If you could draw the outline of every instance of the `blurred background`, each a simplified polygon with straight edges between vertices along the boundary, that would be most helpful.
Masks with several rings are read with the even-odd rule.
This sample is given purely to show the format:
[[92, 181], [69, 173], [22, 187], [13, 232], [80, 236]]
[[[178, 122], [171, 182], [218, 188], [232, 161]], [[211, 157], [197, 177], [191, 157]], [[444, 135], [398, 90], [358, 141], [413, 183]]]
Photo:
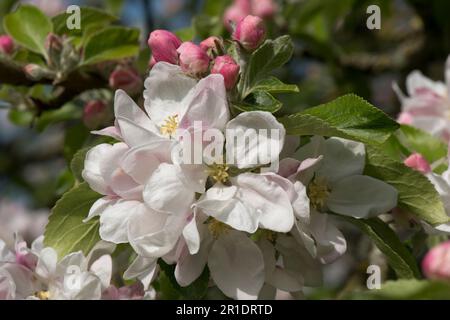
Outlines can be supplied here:
[[[404, 89], [405, 76], [414, 69], [419, 69], [432, 79], [443, 80], [443, 65], [450, 51], [450, 1], [430, 0], [338, 0], [257, 0], [259, 14], [265, 18], [271, 38], [288, 33], [295, 42], [295, 52], [292, 59], [284, 69], [278, 71], [278, 75], [284, 82], [299, 84], [300, 94], [282, 97], [284, 105], [279, 114], [291, 113], [329, 101], [343, 94], [353, 92], [363, 97], [395, 118], [400, 105], [391, 86], [395, 81]], [[68, 164], [73, 155], [89, 138], [89, 130], [82, 122], [82, 104], [75, 102], [70, 107], [70, 114], [61, 111], [55, 118], [36, 121], [33, 114], [19, 108], [11, 109], [11, 101], [16, 98], [0, 82], [0, 217], [20, 210], [46, 212], [72, 184], [73, 180]], [[227, 35], [228, 31], [224, 24], [226, 12], [240, 1], [224, 0], [70, 0], [28, 0], [24, 1], [2, 0], [0, 4], [0, 19], [20, 2], [34, 4], [51, 17], [63, 11], [71, 4], [103, 8], [120, 19], [120, 24], [139, 28], [141, 32], [142, 54], [148, 60], [150, 54], [145, 46], [149, 31], [156, 29], [169, 29], [186, 38], [203, 39], [210, 35]], [[326, 278], [330, 288], [342, 286], [343, 281], [352, 269], [359, 268], [358, 256], [366, 257], [369, 243], [362, 241], [357, 248], [349, 248], [353, 252], [330, 268]], [[381, 30], [369, 30], [366, 26], [367, 6], [377, 4], [381, 10]], [[148, 65], [145, 61], [139, 72], [144, 75], [147, 71]], [[111, 90], [101, 94], [111, 97]], [[268, 5], [273, 6], [267, 11], [262, 10]], [[378, 252], [372, 252], [375, 260]], [[346, 281], [347, 285], [351, 287], [351, 281]]]

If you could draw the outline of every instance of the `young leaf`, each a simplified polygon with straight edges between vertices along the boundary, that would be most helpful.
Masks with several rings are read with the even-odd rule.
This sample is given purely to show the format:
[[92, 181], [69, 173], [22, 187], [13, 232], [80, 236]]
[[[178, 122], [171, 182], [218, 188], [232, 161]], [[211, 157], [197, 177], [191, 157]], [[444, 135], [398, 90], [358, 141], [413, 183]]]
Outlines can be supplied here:
[[310, 108], [298, 113], [284, 117], [278, 120], [285, 126], [288, 134], [295, 135], [313, 135], [332, 136], [355, 140], [370, 144], [380, 144], [387, 140], [394, 131], [399, 127], [398, 123], [391, 119], [383, 112], [373, 106], [362, 98], [352, 94], [348, 94], [328, 103], [316, 107]]
[[83, 181], [82, 172], [84, 168], [84, 164], [87, 152], [91, 149], [91, 147], [87, 147], [79, 150], [75, 153], [70, 164], [70, 168], [74, 176], [77, 180], [78, 182], [82, 182]]
[[91, 36], [87, 41], [84, 53], [84, 57], [83, 64], [85, 65], [97, 63], [110, 60], [120, 59], [137, 55], [139, 51], [139, 31], [140, 30], [120, 27], [112, 27], [100, 31]]
[[403, 208], [423, 220], [433, 225], [447, 223], [449, 220], [439, 195], [434, 187], [428, 179], [423, 175], [386, 155], [381, 149], [373, 146], [366, 146], [367, 158], [365, 173], [366, 174], [384, 181], [397, 189], [399, 194], [399, 207]]
[[273, 97], [270, 93], [263, 91], [254, 91], [251, 95], [247, 97], [245, 101], [240, 103], [234, 103], [233, 106], [242, 111], [253, 111], [258, 110], [265, 111], [273, 113], [280, 109], [282, 105], [282, 103]]
[[79, 36], [90, 27], [95, 26], [98, 28], [108, 25], [113, 22], [117, 20], [118, 18], [108, 13], [95, 8], [87, 7], [80, 7], [81, 29], [67, 29], [67, 21], [72, 14], [64, 12], [59, 14], [52, 18], [55, 33], [60, 35], [65, 34], [73, 36]]
[[348, 298], [353, 299], [366, 299], [373, 300], [371, 299], [382, 300], [418, 300], [416, 299], [425, 300], [450, 300], [450, 284], [445, 282], [439, 281], [420, 280], [412, 279], [407, 280], [405, 279], [395, 281], [389, 281], [382, 285], [381, 289], [361, 292], [356, 292], [350, 295]]
[[299, 91], [298, 86], [293, 84], [286, 84], [282, 82], [282, 81], [275, 77], [269, 77], [267, 78], [262, 80], [255, 84], [251, 90], [252, 92], [259, 91], [265, 91], [271, 93], [298, 93]]
[[353, 224], [370, 237], [375, 244], [386, 257], [389, 264], [396, 273], [399, 278], [416, 278], [421, 276], [417, 265], [415, 259], [407, 248], [403, 244], [392, 229], [378, 218], [364, 219], [357, 219], [349, 217], [339, 216]]
[[99, 223], [98, 219], [93, 219], [85, 223], [82, 220], [86, 218], [89, 210], [95, 201], [101, 197], [97, 192], [92, 191], [86, 183], [81, 183], [65, 194], [56, 204], [51, 213], [44, 235], [44, 242], [46, 246], [53, 247], [57, 252], [60, 258], [72, 252], [81, 250], [86, 255], [100, 239], [99, 234]]
[[3, 23], [5, 31], [18, 43], [31, 51], [42, 54], [46, 58], [47, 54], [45, 47], [45, 42], [47, 35], [54, 29], [50, 20], [42, 11], [40, 11], [37, 7], [29, 5], [21, 5], [16, 11], [5, 16]]
[[270, 72], [284, 65], [291, 57], [294, 49], [292, 41], [290, 37], [286, 35], [287, 36], [282, 36], [274, 40], [267, 40], [251, 55], [247, 66], [243, 71], [239, 85], [242, 93], [242, 98], [245, 98], [252, 90], [253, 86], [257, 84], [260, 81], [266, 78]]

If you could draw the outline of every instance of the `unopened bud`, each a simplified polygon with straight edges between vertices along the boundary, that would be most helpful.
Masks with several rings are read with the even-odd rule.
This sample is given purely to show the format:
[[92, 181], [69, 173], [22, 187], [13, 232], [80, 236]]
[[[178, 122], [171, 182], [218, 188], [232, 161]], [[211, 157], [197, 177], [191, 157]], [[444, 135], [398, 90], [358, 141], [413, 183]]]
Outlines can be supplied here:
[[277, 5], [274, 0], [252, 0], [252, 14], [253, 14], [263, 19], [268, 19], [272, 18], [277, 10]]
[[235, 25], [240, 21], [246, 17], [247, 15], [251, 14], [251, 9], [252, 5], [250, 0], [236, 0], [231, 6], [227, 8], [224, 14], [223, 21], [224, 24], [227, 29], [231, 32], [233, 28], [233, 25]]
[[26, 75], [30, 78], [34, 80], [40, 80], [44, 78], [50, 78], [55, 75], [52, 71], [44, 67], [40, 66], [36, 64], [28, 64], [24, 67], [24, 71]]
[[200, 44], [200, 48], [201, 48], [211, 57], [217, 56], [218, 55], [223, 52], [223, 40], [215, 36], [211, 36], [201, 42]]
[[11, 37], [7, 35], [1, 35], [0, 38], [0, 52], [5, 54], [10, 55], [14, 50], [14, 43]]
[[109, 85], [114, 89], [122, 89], [130, 94], [134, 94], [140, 90], [142, 85], [142, 80], [139, 75], [137, 71], [130, 67], [119, 67], [111, 73], [109, 79]]
[[214, 61], [214, 64], [211, 71], [212, 74], [220, 74], [224, 77], [224, 81], [226, 89], [231, 90], [235, 85], [237, 81], [239, 74], [240, 67], [231, 56], [227, 55], [217, 57]]
[[404, 164], [409, 167], [420, 172], [425, 174], [431, 172], [431, 168], [428, 162], [427, 161], [421, 154], [418, 153], [414, 153], [404, 160]]
[[191, 42], [184, 42], [177, 50], [179, 54], [180, 65], [183, 71], [188, 74], [194, 76], [200, 76], [204, 74], [208, 71], [210, 59], [204, 50], [197, 45]]
[[156, 61], [152, 55], [149, 61], [149, 67], [150, 69], [153, 68], [153, 67], [156, 63]]
[[180, 46], [182, 42], [176, 35], [166, 30], [154, 30], [150, 35], [148, 40], [148, 44], [152, 51], [152, 55], [156, 62], [160, 62], [162, 61], [174, 64], [178, 64], [178, 55], [177, 50]]
[[109, 115], [107, 108], [107, 106], [103, 101], [99, 100], [93, 100], [86, 103], [84, 107], [83, 114], [83, 122], [88, 128], [92, 129], [96, 129], [106, 121]]
[[443, 280], [450, 281], [450, 241], [446, 241], [438, 245], [430, 250], [426, 255], [422, 262], [422, 266], [423, 272], [426, 277], [430, 279]]
[[247, 51], [252, 51], [259, 47], [264, 40], [266, 31], [263, 20], [256, 16], [249, 15], [242, 20], [238, 23], [234, 32], [232, 36], [234, 40], [238, 41]]

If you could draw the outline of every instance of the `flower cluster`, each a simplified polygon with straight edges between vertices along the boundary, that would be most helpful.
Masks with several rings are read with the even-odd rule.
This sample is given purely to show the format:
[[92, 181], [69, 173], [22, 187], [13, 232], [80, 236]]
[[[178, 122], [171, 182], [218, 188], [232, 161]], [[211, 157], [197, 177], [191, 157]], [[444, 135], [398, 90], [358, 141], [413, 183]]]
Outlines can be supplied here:
[[394, 85], [394, 89], [397, 93], [402, 105], [402, 110], [398, 118], [399, 122], [405, 124], [412, 125], [443, 139], [450, 143], [450, 56], [447, 60], [445, 70], [445, 79], [446, 83], [431, 80], [426, 77], [419, 71], [414, 71], [407, 77], [406, 84], [408, 96], [405, 96], [400, 90], [397, 85]]
[[[292, 145], [299, 142], [293, 137], [287, 136], [284, 127], [271, 113], [263, 111], [246, 111], [233, 117], [228, 101], [230, 93], [236, 85], [239, 61], [235, 62], [228, 56], [217, 56], [211, 69], [210, 57], [223, 50], [219, 41], [208, 39], [198, 46], [190, 42], [183, 43], [169, 31], [159, 30], [152, 33], [149, 40], [155, 62], [145, 83], [144, 111], [122, 90], [117, 91], [115, 97], [115, 125], [94, 133], [114, 137], [118, 143], [97, 145], [87, 153], [82, 176], [91, 188], [103, 196], [91, 208], [86, 221], [100, 217], [100, 237], [105, 241], [116, 244], [129, 243], [138, 255], [123, 277], [139, 279], [147, 290], [158, 269], [158, 259], [175, 266], [175, 278], [180, 286], [188, 286], [196, 280], [207, 266], [214, 284], [227, 296], [236, 299], [254, 299], [276, 291], [300, 292], [304, 286], [321, 285], [321, 264], [332, 262], [346, 251], [346, 241], [327, 212], [361, 218], [370, 218], [389, 211], [397, 205], [397, 191], [388, 184], [363, 174], [365, 163], [365, 149], [363, 143], [337, 138], [313, 137], [294, 153]], [[247, 137], [249, 132], [256, 132], [256, 140], [235, 143], [234, 137]]]

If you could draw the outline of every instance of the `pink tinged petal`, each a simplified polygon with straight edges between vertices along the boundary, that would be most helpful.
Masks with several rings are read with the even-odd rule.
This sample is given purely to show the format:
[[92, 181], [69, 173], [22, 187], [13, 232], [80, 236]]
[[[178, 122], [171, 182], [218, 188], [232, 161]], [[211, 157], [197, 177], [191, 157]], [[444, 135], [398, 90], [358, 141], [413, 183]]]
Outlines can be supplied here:
[[127, 232], [128, 222], [131, 216], [136, 212], [140, 210], [145, 206], [142, 202], [134, 201], [121, 200], [106, 208], [102, 213], [100, 217], [100, 228], [99, 232], [102, 239], [116, 244], [128, 242], [128, 236]]
[[148, 208], [145, 210], [141, 210], [133, 215], [130, 219], [128, 225], [128, 235], [130, 244], [139, 255], [150, 258], [153, 257], [161, 257], [167, 254], [174, 248], [182, 234], [182, 232], [187, 220], [187, 215], [183, 215], [179, 216], [175, 215], [169, 215], [162, 213], [158, 213]]
[[295, 291], [300, 291], [303, 287], [303, 278], [290, 271], [285, 269], [278, 262], [276, 258], [276, 252], [274, 246], [268, 241], [262, 238], [258, 243], [260, 249], [263, 255], [264, 259], [264, 263], [266, 282], [267, 283], [278, 289], [290, 292]]
[[83, 170], [82, 173], [83, 179], [89, 184], [90, 188], [99, 193], [105, 195], [113, 195], [112, 191], [109, 187], [102, 173], [102, 163], [104, 158], [106, 154], [108, 154], [112, 146], [108, 144], [101, 144], [94, 147], [87, 152]]
[[103, 197], [95, 201], [91, 208], [90, 209], [88, 215], [82, 222], [86, 222], [97, 216], [98, 216], [110, 206], [115, 204], [116, 203], [118, 199], [116, 197], [112, 197], [106, 196], [108, 197]]
[[195, 197], [195, 191], [190, 187], [190, 183], [186, 178], [180, 166], [166, 163], [162, 163], [150, 178], [144, 190], [143, 194], [144, 200], [149, 207], [156, 211], [171, 214], [182, 215], [189, 211]]
[[136, 200], [140, 201], [142, 198], [143, 185], [139, 184], [131, 177], [120, 168], [117, 168], [112, 174], [109, 180], [112, 191], [120, 197], [127, 200]]
[[208, 259], [208, 266], [210, 270], [212, 278], [222, 292], [229, 297], [236, 299], [257, 299], [259, 293], [264, 283], [265, 274], [264, 271], [264, 261], [262, 253], [256, 244], [244, 233], [232, 230], [222, 235], [213, 243]]
[[180, 128], [187, 128], [194, 125], [194, 121], [201, 121], [202, 127], [211, 128], [215, 128], [220, 130], [224, 129], [230, 117], [228, 106], [225, 86], [223, 76], [215, 74], [212, 74], [200, 80], [193, 90], [189, 101], [187, 101], [188, 105], [187, 111], [182, 118], [179, 124]]
[[[24, 266], [16, 264], [8, 264], [4, 264], [0, 270], [0, 296], [3, 295], [12, 299], [24, 299], [29, 296], [33, 294], [37, 288], [37, 284], [32, 271]], [[2, 282], [3, 282], [4, 290], [2, 294]], [[4, 280], [2, 281], [2, 277]]]
[[208, 257], [213, 241], [213, 239], [209, 233], [209, 231], [205, 225], [201, 225], [199, 226], [202, 236], [201, 245], [199, 246], [199, 250], [194, 254], [190, 254], [187, 246], [185, 246], [179, 259], [176, 266], [174, 275], [175, 275], [177, 281], [180, 286], [188, 286], [198, 278], [202, 273], [206, 265]]
[[360, 175], [354, 175], [342, 179], [332, 185], [332, 191], [326, 202], [327, 207], [333, 212], [357, 218], [367, 218], [374, 217], [393, 209], [397, 204], [398, 192], [395, 188], [384, 182], [368, 176]]
[[317, 174], [326, 178], [329, 183], [332, 183], [350, 175], [362, 175], [365, 164], [365, 147], [362, 143], [340, 138], [333, 138], [326, 139], [325, 144], [322, 166], [318, 169]]
[[450, 241], [446, 241], [438, 245], [430, 250], [426, 255], [422, 263], [422, 269], [424, 273], [427, 278], [431, 279], [450, 280]]
[[155, 65], [150, 72], [149, 76], [145, 81], [144, 101], [145, 108], [151, 120], [158, 126], [162, 125], [169, 116], [177, 115], [180, 120], [186, 111], [187, 105], [186, 101], [190, 100], [189, 96], [190, 92], [197, 84], [196, 80], [186, 75], [181, 71], [180, 67], [166, 63], [160, 62]]
[[119, 141], [122, 141], [123, 139], [120, 130], [115, 126], [111, 126], [100, 130], [91, 131], [92, 134], [111, 137]]
[[302, 278], [305, 286], [322, 286], [322, 270], [319, 261], [313, 258], [303, 245], [295, 240], [295, 239], [286, 235], [281, 235], [277, 238], [276, 249], [282, 254], [282, 264], [284, 269], [289, 272], [291, 276], [295, 276], [299, 282]]
[[112, 259], [110, 255], [103, 255], [95, 261], [94, 261], [90, 267], [90, 271], [97, 276], [100, 280], [103, 288], [105, 288], [109, 287], [111, 281], [113, 264], [112, 263]]
[[137, 256], [136, 258], [128, 268], [125, 272], [123, 276], [125, 280], [139, 279], [143, 285], [145, 291], [147, 290], [150, 284], [153, 280], [158, 270], [157, 263], [157, 258], [145, 258], [141, 256]]
[[404, 164], [409, 167], [420, 172], [425, 174], [431, 172], [431, 168], [428, 162], [421, 154], [417, 153], [414, 153], [404, 160]]
[[316, 213], [311, 216], [311, 223], [309, 227], [316, 242], [317, 250], [317, 256], [320, 262], [324, 264], [330, 263], [334, 261], [345, 253], [347, 246], [346, 241], [342, 233], [336, 227], [331, 220], [331, 217], [326, 214]]
[[445, 96], [446, 92], [446, 88], [444, 84], [440, 82], [435, 82], [424, 76], [421, 72], [416, 70], [410, 73], [406, 79], [406, 83], [407, 91], [410, 96], [420, 95], [425, 90], [432, 92], [438, 96]]
[[251, 206], [247, 206], [241, 199], [243, 195], [240, 189], [235, 186], [226, 187], [220, 184], [217, 184], [209, 189], [201, 199], [195, 203], [195, 207], [201, 209], [203, 213], [216, 219], [232, 227], [237, 230], [253, 233], [258, 229], [259, 216], [262, 214]]
[[122, 159], [121, 164], [122, 169], [139, 184], [145, 185], [153, 172], [155, 171], [162, 162], [170, 162], [172, 141], [165, 139], [160, 139], [158, 140], [154, 140], [144, 145], [131, 148], [127, 153], [125, 153]]
[[39, 259], [35, 270], [36, 274], [41, 278], [45, 279], [49, 279], [56, 273], [57, 259], [57, 254], [55, 250], [51, 248], [45, 248], [40, 252], [39, 257]]
[[258, 215], [259, 226], [263, 228], [272, 230], [278, 232], [287, 232], [292, 229], [294, 222], [294, 215], [289, 196], [285, 190], [277, 183], [270, 180], [267, 176], [249, 173], [244, 173], [232, 179], [232, 183], [239, 187], [238, 197], [246, 207], [251, 207]]
[[398, 117], [397, 120], [398, 123], [401, 124], [412, 125], [413, 121], [413, 117], [410, 113], [406, 112], [401, 112]]
[[271, 113], [262, 111], [252, 111], [250, 112], [243, 112], [229, 122], [226, 127], [227, 131], [226, 149], [227, 157], [227, 163], [234, 164], [239, 168], [248, 168], [260, 165], [265, 165], [279, 160], [279, 156], [284, 144], [285, 134], [285, 130], [283, 126]]
[[148, 40], [148, 44], [151, 49], [152, 53], [152, 58], [157, 62], [163, 61], [174, 64], [178, 64], [178, 58], [177, 49], [182, 43], [180, 39], [174, 34], [166, 30], [154, 30], [150, 35]]

